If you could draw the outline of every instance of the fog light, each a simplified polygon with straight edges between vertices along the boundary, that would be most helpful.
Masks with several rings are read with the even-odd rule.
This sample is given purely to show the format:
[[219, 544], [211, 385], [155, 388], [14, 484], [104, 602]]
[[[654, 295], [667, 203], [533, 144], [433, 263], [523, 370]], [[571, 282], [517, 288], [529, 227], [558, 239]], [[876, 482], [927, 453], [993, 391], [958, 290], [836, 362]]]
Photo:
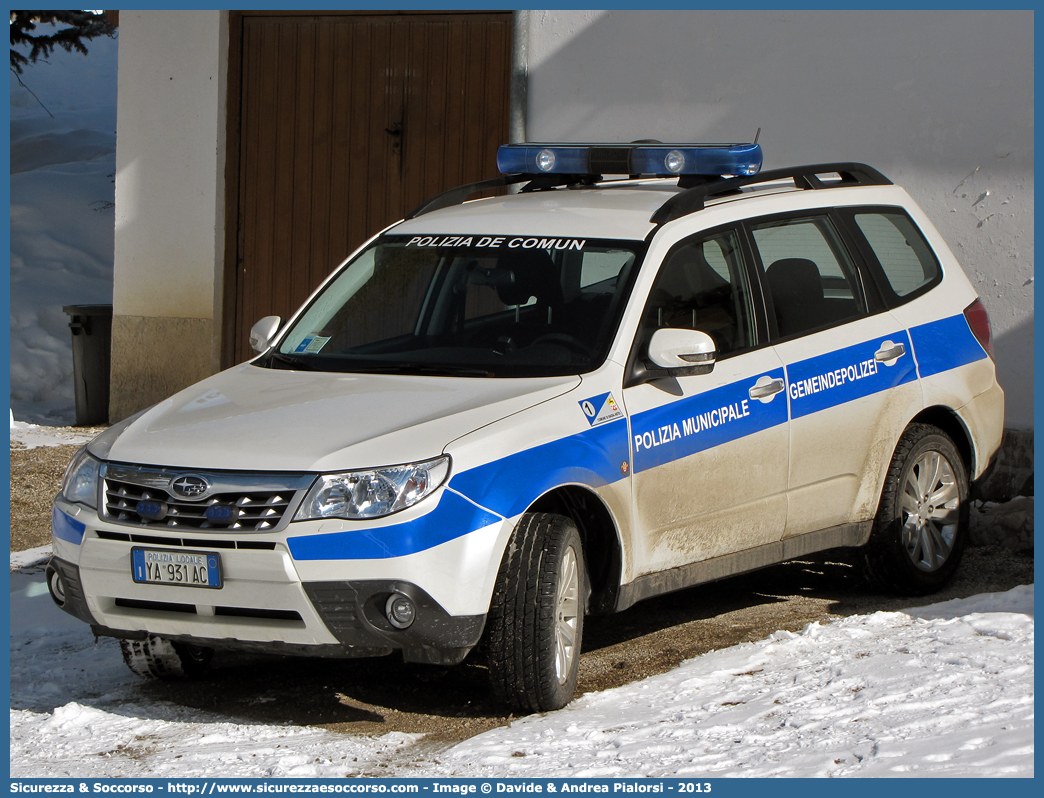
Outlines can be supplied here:
[[405, 629], [412, 625], [416, 616], [416, 611], [413, 603], [411, 599], [403, 594], [397, 593], [391, 595], [386, 604], [386, 617], [393, 627], [400, 629]]
[[51, 597], [59, 607], [63, 607], [66, 602], [66, 594], [63, 581], [58, 571], [52, 567], [48, 567], [46, 574], [47, 584]]

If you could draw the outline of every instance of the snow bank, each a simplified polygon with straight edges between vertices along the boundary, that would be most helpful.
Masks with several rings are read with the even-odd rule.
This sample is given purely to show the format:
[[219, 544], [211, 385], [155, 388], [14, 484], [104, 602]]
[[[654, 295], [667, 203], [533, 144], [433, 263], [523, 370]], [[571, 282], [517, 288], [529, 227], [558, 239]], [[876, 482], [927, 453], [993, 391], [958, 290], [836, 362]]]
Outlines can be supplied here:
[[67, 428], [42, 426], [24, 422], [12, 421], [10, 432], [10, 440], [22, 448], [29, 449], [45, 446], [74, 445], [82, 445], [90, 441], [99, 430], [91, 428]]
[[11, 151], [10, 264], [11, 406], [17, 419], [60, 424], [74, 421], [71, 338], [63, 305], [111, 303], [113, 262], [117, 41], [104, 38], [88, 43], [89, 56], [56, 50], [52, 57], [27, 68], [21, 78], [48, 110], [10, 75]]
[[51, 545], [44, 546], [18, 552], [11, 552], [10, 557], [10, 566], [11, 570], [22, 569], [26, 569], [45, 564], [49, 560], [52, 553], [52, 549]]
[[959, 776], [964, 777], [1033, 776], [1033, 586], [949, 603], [906, 613], [878, 613], [848, 618], [828, 625], [812, 623], [799, 633], [778, 632], [765, 640], [710, 653], [687, 662], [675, 671], [618, 689], [584, 697], [558, 713], [526, 719], [459, 744], [441, 760], [455, 776], [580, 777]]
[[452, 747], [432, 763], [428, 748], [422, 775], [413, 764], [416, 735], [353, 736], [315, 729], [251, 723], [190, 709], [148, 697], [122, 662], [117, 642], [108, 638], [95, 642], [88, 627], [53, 606], [40, 572], [11, 574], [11, 777], [337, 777], [360, 775], [455, 777], [790, 776], [1033, 776], [1033, 586], [901, 613], [879, 613], [808, 626], [799, 633], [779, 632], [764, 640], [706, 654], [686, 662], [672, 672], [613, 690], [584, 696], [559, 712], [525, 718]]

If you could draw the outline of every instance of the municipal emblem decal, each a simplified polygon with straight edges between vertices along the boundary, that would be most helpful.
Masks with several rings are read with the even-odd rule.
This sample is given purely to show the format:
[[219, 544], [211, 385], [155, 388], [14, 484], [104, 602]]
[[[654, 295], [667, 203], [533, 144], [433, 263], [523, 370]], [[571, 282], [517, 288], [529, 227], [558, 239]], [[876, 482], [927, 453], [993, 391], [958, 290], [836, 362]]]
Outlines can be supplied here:
[[612, 393], [607, 393], [578, 402], [591, 426], [596, 426], [623, 417], [624, 413], [615, 400]]

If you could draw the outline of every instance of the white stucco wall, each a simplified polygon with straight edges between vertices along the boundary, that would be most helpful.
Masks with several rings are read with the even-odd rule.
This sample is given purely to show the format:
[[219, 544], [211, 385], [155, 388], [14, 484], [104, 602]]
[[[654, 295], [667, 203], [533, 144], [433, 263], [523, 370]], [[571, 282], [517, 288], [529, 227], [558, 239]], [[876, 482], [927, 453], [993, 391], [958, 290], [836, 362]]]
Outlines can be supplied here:
[[751, 140], [760, 126], [767, 168], [831, 161], [868, 162], [910, 192], [936, 224], [982, 295], [993, 324], [998, 375], [1008, 397], [1006, 426], [1021, 430], [1033, 424], [1033, 13], [1029, 11], [686, 11], [533, 11], [529, 12], [527, 138], [532, 141], [631, 140], [642, 138], [700, 141]]
[[228, 35], [227, 12], [217, 11], [121, 11], [118, 98], [115, 261], [113, 302], [116, 315], [220, 320], [224, 228], [225, 119]]

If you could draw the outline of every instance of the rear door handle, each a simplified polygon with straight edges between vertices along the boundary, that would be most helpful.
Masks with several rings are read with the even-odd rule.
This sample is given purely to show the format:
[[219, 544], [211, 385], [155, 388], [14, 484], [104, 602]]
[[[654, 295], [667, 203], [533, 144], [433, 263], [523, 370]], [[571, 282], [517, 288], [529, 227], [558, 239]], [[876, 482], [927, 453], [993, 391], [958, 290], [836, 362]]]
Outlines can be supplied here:
[[770, 379], [765, 377], [761, 377], [756, 384], [749, 389], [748, 393], [750, 398], [758, 400], [767, 401], [777, 394], [784, 390], [784, 381], [780, 379]]
[[886, 365], [892, 365], [897, 359], [905, 354], [905, 346], [901, 343], [895, 344], [889, 340], [886, 340], [878, 351], [874, 355], [875, 360]]

